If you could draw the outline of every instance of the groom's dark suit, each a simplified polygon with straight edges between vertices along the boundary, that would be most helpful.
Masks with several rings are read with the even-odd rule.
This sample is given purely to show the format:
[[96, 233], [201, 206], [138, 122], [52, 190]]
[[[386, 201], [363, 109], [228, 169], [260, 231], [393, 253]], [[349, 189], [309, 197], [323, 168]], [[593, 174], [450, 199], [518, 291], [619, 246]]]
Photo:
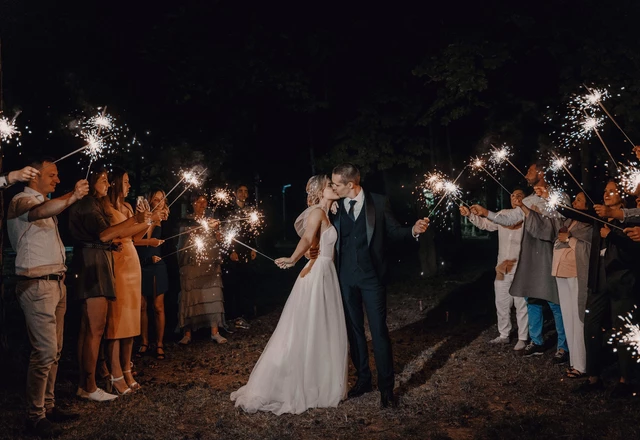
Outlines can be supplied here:
[[392, 215], [388, 199], [381, 195], [364, 192], [364, 206], [355, 221], [344, 207], [344, 198], [338, 202], [338, 210], [331, 220], [339, 233], [336, 245], [336, 263], [345, 312], [351, 357], [357, 372], [359, 384], [371, 383], [371, 371], [369, 366], [368, 351], [364, 328], [364, 316], [362, 303], [366, 309], [373, 342], [374, 355], [378, 372], [378, 390], [383, 391], [391, 391], [394, 386], [393, 358], [389, 334], [386, 321], [387, 313], [385, 281], [387, 272], [386, 249], [386, 240], [406, 240], [412, 238], [411, 228], [402, 227]]

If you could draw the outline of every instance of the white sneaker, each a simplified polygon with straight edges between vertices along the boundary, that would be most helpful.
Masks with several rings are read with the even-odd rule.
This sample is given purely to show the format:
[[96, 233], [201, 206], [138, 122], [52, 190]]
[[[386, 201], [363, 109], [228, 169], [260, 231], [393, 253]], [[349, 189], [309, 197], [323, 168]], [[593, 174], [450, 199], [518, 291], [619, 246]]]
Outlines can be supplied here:
[[102, 388], [97, 388], [96, 391], [95, 391], [91, 393], [87, 393], [87, 398], [90, 400], [99, 402], [110, 401], [115, 399], [119, 396], [112, 394], [108, 393], [101, 389]]
[[76, 392], [76, 396], [83, 399], [89, 399], [89, 393], [88, 393], [83, 389], [80, 387], [78, 387]]
[[219, 344], [223, 344], [227, 343], [227, 339], [223, 337], [218, 333], [214, 334], [216, 335], [211, 335], [211, 340]]
[[499, 336], [489, 341], [490, 344], [507, 344], [510, 342], [509, 339], [510, 338], [506, 338]]
[[519, 339], [516, 345], [515, 345], [513, 350], [515, 351], [519, 351], [523, 350], [526, 346], [526, 341], [520, 340]]

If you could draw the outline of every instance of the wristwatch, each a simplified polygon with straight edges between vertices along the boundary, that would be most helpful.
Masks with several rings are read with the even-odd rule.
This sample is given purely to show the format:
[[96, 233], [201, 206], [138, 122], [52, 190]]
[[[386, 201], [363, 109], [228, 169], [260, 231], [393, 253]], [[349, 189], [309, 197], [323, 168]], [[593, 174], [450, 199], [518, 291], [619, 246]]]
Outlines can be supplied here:
[[11, 185], [8, 180], [9, 171], [4, 173], [0, 174], [0, 189], [3, 189], [8, 187], [11, 186]]

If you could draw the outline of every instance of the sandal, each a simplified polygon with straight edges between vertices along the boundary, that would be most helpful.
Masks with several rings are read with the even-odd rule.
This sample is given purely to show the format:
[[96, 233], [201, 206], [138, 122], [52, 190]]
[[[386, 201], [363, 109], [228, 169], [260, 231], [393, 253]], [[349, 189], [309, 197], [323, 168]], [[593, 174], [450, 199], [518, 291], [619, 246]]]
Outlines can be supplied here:
[[565, 374], [567, 378], [578, 379], [586, 377], [587, 377], [586, 373], [583, 373], [576, 369], [572, 368], [568, 369], [567, 369]]
[[156, 349], [156, 359], [159, 360], [163, 360], [165, 359], [165, 355], [164, 348], [163, 346], [157, 346]]
[[137, 359], [138, 358], [141, 358], [146, 355], [149, 347], [147, 344], [141, 344], [138, 349], [135, 355]]

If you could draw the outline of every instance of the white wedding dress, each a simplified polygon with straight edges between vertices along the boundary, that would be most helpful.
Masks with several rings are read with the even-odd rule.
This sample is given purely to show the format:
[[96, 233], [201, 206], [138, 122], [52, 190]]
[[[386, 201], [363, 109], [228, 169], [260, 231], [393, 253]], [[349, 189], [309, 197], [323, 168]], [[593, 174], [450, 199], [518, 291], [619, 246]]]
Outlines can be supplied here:
[[319, 255], [310, 272], [303, 278], [297, 278], [275, 330], [251, 374], [247, 384], [231, 394], [231, 401], [247, 412], [268, 411], [278, 415], [285, 413], [298, 414], [315, 407], [336, 407], [346, 395], [348, 359], [348, 344], [344, 314], [338, 279], [333, 260], [334, 246], [337, 239], [336, 229], [331, 225], [321, 233], [319, 243]]

